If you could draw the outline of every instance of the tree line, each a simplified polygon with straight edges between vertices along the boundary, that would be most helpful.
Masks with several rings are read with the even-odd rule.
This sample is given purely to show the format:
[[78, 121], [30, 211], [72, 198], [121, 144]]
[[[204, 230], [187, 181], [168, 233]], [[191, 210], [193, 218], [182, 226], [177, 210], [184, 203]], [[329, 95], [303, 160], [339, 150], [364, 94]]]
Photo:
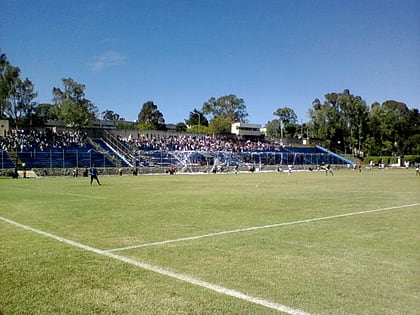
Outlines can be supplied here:
[[[409, 109], [406, 104], [391, 99], [380, 104], [376, 102], [368, 106], [362, 97], [353, 95], [347, 89], [340, 93], [328, 93], [322, 102], [316, 98], [312, 103], [312, 107], [308, 110], [309, 122], [299, 124], [297, 116], [291, 107], [279, 107], [273, 113], [274, 119], [266, 123], [266, 138], [273, 140], [281, 140], [281, 138], [307, 138], [317, 141], [329, 149], [359, 156], [364, 156], [420, 154], [420, 114], [417, 108]], [[164, 115], [153, 101], [148, 101], [141, 106], [136, 125], [122, 124], [125, 119], [109, 108], [100, 114], [96, 105], [85, 96], [86, 86], [69, 78], [62, 78], [62, 87], [52, 87], [52, 103], [39, 103], [35, 101], [38, 96], [33, 83], [26, 77], [23, 81], [20, 75], [20, 69], [10, 64], [5, 54], [0, 55], [0, 119], [8, 119], [15, 128], [23, 127], [42, 126], [49, 120], [60, 120], [77, 129], [88, 127], [96, 119], [117, 121], [117, 127], [150, 130], [166, 130]], [[200, 109], [194, 108], [183, 122], [176, 123], [176, 130], [196, 133], [219, 134], [230, 134], [232, 122], [247, 122], [248, 114], [246, 108], [245, 101], [233, 94], [217, 97], [212, 97], [204, 103]]]

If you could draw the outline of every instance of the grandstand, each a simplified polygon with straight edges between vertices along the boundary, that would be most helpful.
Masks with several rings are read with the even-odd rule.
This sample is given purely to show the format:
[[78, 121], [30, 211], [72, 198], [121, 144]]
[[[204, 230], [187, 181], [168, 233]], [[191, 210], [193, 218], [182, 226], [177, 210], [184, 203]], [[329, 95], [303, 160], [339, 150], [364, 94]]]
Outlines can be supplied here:
[[14, 169], [16, 166], [15, 162], [13, 160], [10, 155], [8, 151], [4, 150], [0, 150], [0, 168], [3, 169]]
[[[143, 169], [142, 173], [149, 172], [151, 168], [156, 169], [152, 172], [163, 172], [169, 168], [176, 168], [180, 171], [187, 172], [201, 171], [208, 172], [228, 169], [235, 166], [247, 169], [251, 166], [270, 169], [274, 169], [280, 165], [292, 165], [303, 168], [320, 165], [324, 163], [334, 165], [353, 164], [349, 160], [326, 149], [319, 146], [284, 146], [261, 141], [257, 142], [227, 139], [209, 136], [191, 135], [151, 136], [147, 138], [139, 135], [137, 139], [125, 139], [104, 130], [100, 136], [90, 137], [86, 135], [81, 137], [74, 133], [67, 135], [64, 131], [57, 135], [48, 133], [44, 139], [42, 133], [14, 135], [14, 139], [2, 142], [16, 144], [1, 152], [1, 169], [13, 169], [25, 162], [26, 169], [48, 169], [64, 169], [87, 168], [94, 164], [102, 170], [120, 168], [138, 168]], [[19, 136], [24, 137], [25, 141], [20, 141]], [[13, 151], [14, 158], [10, 157]]]

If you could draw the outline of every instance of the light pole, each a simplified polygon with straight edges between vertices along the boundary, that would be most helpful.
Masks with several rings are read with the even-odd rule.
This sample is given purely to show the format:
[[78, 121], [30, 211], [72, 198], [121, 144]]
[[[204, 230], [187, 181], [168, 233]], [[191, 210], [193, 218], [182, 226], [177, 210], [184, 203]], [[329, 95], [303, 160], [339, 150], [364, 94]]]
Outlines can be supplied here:
[[283, 134], [284, 122], [282, 118], [280, 121], [280, 145], [283, 145]]
[[194, 113], [198, 115], [198, 132], [200, 132], [201, 118], [201, 113], [197, 111], [198, 112]]

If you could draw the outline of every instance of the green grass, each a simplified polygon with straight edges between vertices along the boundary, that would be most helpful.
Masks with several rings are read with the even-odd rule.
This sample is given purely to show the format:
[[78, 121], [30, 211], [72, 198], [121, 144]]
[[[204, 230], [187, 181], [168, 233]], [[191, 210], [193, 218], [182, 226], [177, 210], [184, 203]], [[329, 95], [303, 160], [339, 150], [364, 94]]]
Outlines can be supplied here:
[[[315, 314], [418, 314], [420, 302], [420, 178], [411, 170], [364, 171], [360, 173], [340, 169], [334, 176], [327, 176], [322, 172], [284, 174], [266, 173], [229, 175], [119, 176], [101, 177], [102, 186], [90, 185], [87, 178], [0, 179], [0, 216], [30, 227], [101, 250], [106, 250], [221, 232], [387, 208], [387, 210], [238, 232], [117, 251], [113, 253], [122, 256], [276, 303]], [[279, 314], [277, 310], [223, 294], [70, 245], [0, 220], [0, 310], [5, 314]]]

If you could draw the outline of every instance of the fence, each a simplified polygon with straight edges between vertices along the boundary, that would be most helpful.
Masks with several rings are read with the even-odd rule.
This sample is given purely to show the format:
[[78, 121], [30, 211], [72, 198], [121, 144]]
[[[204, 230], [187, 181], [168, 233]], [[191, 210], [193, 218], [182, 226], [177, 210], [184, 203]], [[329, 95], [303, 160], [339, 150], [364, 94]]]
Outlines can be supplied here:
[[73, 149], [53, 149], [41, 151], [36, 149], [29, 151], [16, 152], [18, 157], [24, 164], [25, 162], [28, 169], [33, 168], [80, 168], [89, 167], [94, 164], [98, 167], [113, 167], [116, 165], [108, 160], [105, 154], [92, 149], [87, 150], [85, 149]]
[[14, 161], [12, 159], [7, 151], [1, 150], [0, 151], [0, 167], [2, 170], [5, 169], [12, 169], [16, 167], [16, 165]]

